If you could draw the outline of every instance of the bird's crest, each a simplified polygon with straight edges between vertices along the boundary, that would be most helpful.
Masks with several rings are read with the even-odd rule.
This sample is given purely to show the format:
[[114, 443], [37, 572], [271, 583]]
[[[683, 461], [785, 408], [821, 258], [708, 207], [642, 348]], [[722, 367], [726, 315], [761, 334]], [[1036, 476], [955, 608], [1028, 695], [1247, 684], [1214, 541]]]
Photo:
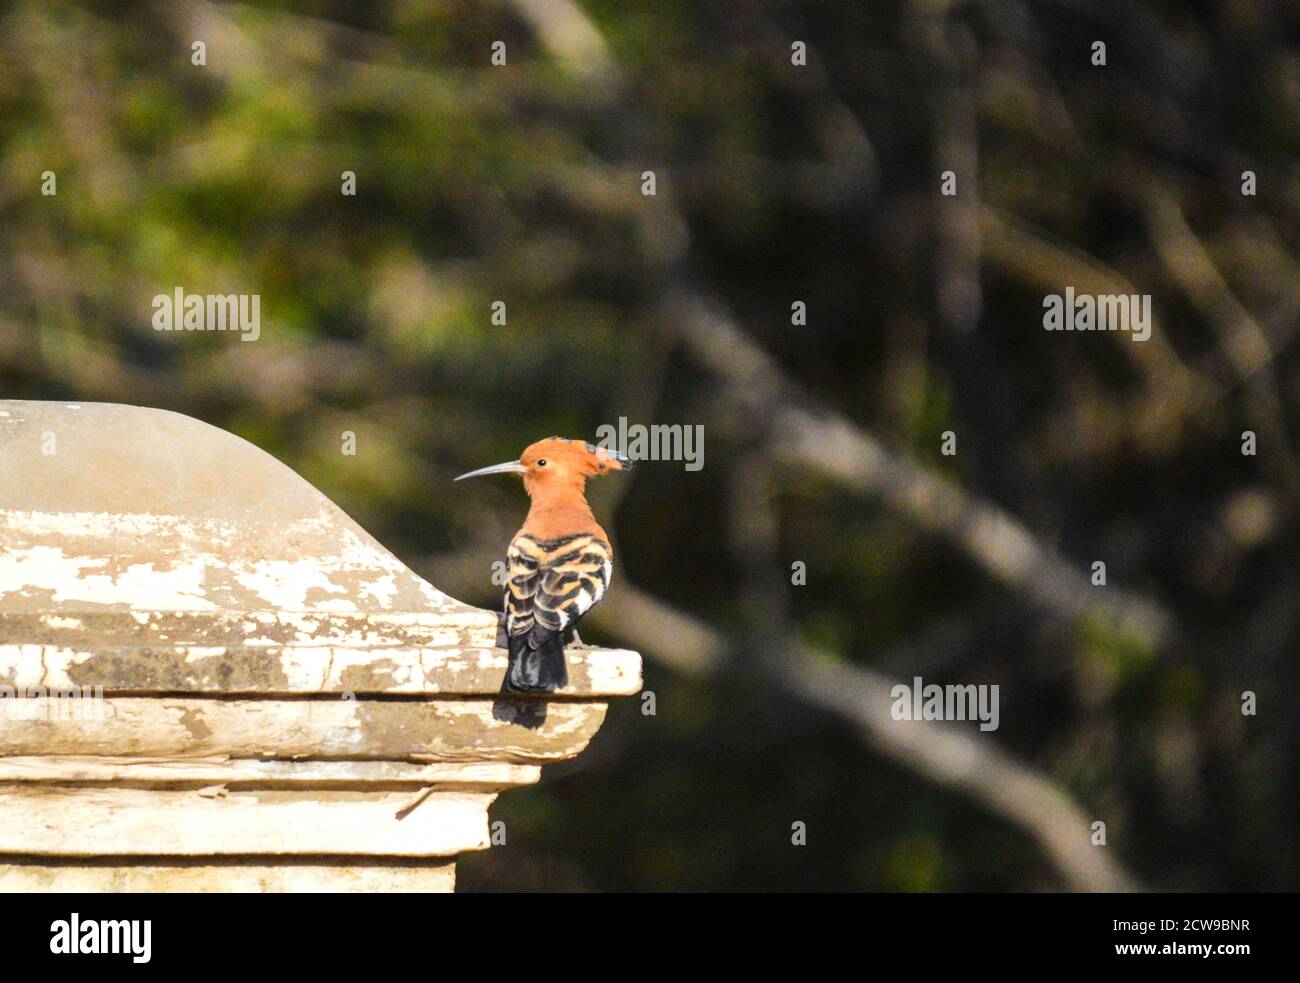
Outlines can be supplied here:
[[552, 466], [586, 477], [614, 471], [626, 471], [631, 469], [632, 463], [627, 457], [617, 452], [584, 441], [554, 436], [534, 443], [525, 449], [519, 460], [532, 474]]

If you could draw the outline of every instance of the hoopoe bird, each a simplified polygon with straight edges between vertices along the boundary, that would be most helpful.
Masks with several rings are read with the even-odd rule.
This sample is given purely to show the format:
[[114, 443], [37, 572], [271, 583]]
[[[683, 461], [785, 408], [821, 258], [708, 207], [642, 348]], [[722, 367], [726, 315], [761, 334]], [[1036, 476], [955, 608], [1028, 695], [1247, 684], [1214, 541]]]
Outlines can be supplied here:
[[454, 480], [503, 473], [520, 474], [532, 504], [523, 525], [510, 544], [507, 554], [504, 606], [509, 657], [505, 688], [515, 692], [551, 692], [567, 684], [567, 669], [564, 652], [565, 636], [604, 595], [612, 577], [613, 553], [608, 537], [596, 520], [585, 497], [585, 484], [588, 477], [631, 469], [631, 462], [624, 456], [586, 442], [554, 437], [531, 444], [518, 460], [486, 467], [459, 476]]

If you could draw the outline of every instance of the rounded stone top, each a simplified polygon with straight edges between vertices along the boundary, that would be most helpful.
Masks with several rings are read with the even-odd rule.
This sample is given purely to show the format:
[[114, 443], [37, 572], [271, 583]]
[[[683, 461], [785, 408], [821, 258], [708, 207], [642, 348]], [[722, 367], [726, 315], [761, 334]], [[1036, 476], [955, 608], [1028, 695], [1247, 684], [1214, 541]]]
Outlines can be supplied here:
[[114, 404], [0, 401], [0, 612], [123, 611], [243, 612], [265, 610], [342, 615], [406, 616], [409, 620], [477, 626], [495, 632], [496, 615], [455, 601], [413, 573], [319, 491], [281, 462], [239, 437], [195, 419], [170, 411]]

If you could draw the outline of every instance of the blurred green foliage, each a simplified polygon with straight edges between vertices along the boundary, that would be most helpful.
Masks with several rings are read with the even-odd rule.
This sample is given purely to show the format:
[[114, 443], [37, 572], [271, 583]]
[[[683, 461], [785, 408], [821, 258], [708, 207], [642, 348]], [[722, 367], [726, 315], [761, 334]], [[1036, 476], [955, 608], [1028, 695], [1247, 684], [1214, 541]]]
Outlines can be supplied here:
[[[671, 283], [689, 282], [720, 300], [802, 390], [914, 459], [1009, 511], [1081, 569], [1104, 556], [1111, 579], [1162, 603], [1180, 630], [1160, 652], [1098, 620], [1063, 623], [880, 503], [786, 468], [778, 497], [781, 557], [808, 563], [808, 586], [789, 588], [793, 617], [804, 642], [896, 677], [1000, 683], [1003, 729], [990, 738], [1049, 775], [1109, 829], [1109, 849], [1143, 882], [1170, 889], [1296, 889], [1298, 864], [1296, 476], [1300, 79], [1295, 7], [1257, 0], [1222, 3], [761, 3], [583, 3], [579, 29], [549, 34], [522, 2], [79, 3], [20, 0], [0, 6], [0, 392], [7, 397], [120, 401], [168, 407], [235, 431], [290, 464], [441, 589], [495, 608], [489, 569], [526, 507], [513, 483], [452, 486], [453, 474], [511, 457], [540, 436], [587, 437], [616, 420], [706, 425], [705, 469], [651, 463], [592, 491], [630, 583], [720, 628], [735, 642], [740, 668], [708, 680], [674, 669], [670, 653], [644, 647], [657, 716], [624, 699], [586, 755], [494, 806], [511, 844], [461, 863], [461, 889], [1025, 890], [1062, 885], [1032, 839], [959, 795], [878, 756], [853, 727], [795, 699], [743, 663], [764, 616], [736, 589], [745, 572], [728, 539], [739, 508], [729, 476], [754, 439], [721, 398], [719, 379], [684, 353], [658, 303]], [[1055, 288], [1126, 281], [1154, 295], [1159, 318], [1153, 342], [1042, 332], [1041, 296]], [[191, 293], [260, 293], [262, 338], [153, 332], [150, 299], [179, 285]], [[967, 122], [977, 134], [973, 167], [958, 179], [979, 200], [973, 226], [946, 233], [938, 184]], [[981, 287], [967, 331], [936, 300], [969, 247]], [[1246, 372], [1231, 357], [1244, 325], [1225, 290], [1267, 342], [1266, 363]], [[1259, 459], [1238, 453], [1243, 429], [1262, 433]], [[593, 639], [620, 642], [619, 624], [593, 623]], [[1242, 690], [1259, 693], [1259, 716], [1239, 715]], [[957, 458], [938, 453], [946, 429], [961, 434]], [[790, 65], [793, 39], [808, 42], [808, 67]], [[791, 301], [808, 303], [808, 326], [790, 325]], [[1239, 194], [1245, 169], [1258, 172], [1259, 196]], [[1088, 60], [1095, 39], [1110, 45], [1104, 70]], [[642, 171], [656, 170], [659, 195], [641, 196]], [[790, 846], [793, 821], [807, 823], [808, 846]], [[342, 431], [358, 434], [357, 456], [340, 455]], [[39, 194], [43, 171], [57, 175], [57, 196]], [[356, 173], [356, 197], [340, 194], [343, 171]], [[490, 323], [495, 300], [507, 302], [507, 325]], [[507, 44], [505, 67], [488, 62], [496, 40]], [[206, 43], [206, 66], [191, 64], [193, 41]], [[1199, 248], [1223, 281], [1206, 281]]]

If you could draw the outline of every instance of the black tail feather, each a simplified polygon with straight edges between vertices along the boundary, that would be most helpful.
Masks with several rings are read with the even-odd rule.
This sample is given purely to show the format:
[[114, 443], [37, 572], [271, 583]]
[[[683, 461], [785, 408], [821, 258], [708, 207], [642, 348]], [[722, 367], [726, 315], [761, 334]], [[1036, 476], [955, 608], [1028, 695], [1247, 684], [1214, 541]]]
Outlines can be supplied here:
[[[514, 692], [552, 692], [566, 685], [568, 681], [563, 634], [556, 632], [547, 634], [535, 649], [529, 645], [529, 635], [513, 636], [508, 639], [509, 664], [505, 681], [505, 689]], [[539, 633], [534, 627], [533, 637]]]

